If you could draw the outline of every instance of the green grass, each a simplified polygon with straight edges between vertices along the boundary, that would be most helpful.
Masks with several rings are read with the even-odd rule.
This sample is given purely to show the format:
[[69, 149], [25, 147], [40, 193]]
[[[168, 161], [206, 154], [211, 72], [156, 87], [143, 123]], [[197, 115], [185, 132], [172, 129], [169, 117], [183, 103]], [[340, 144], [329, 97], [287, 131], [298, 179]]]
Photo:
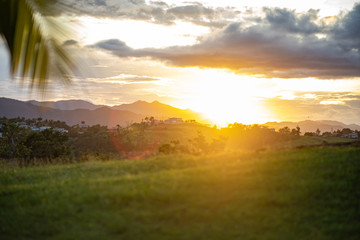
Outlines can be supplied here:
[[314, 146], [326, 144], [344, 143], [357, 141], [356, 140], [347, 138], [337, 137], [327, 137], [307, 136], [303, 136], [287, 141], [283, 141], [275, 144], [271, 146], [271, 148], [276, 149], [290, 149], [303, 146]]
[[205, 157], [178, 156], [163, 156], [142, 160], [99, 162], [26, 168], [2, 166], [0, 170], [0, 239], [160, 239], [316, 239], [358, 239], [360, 226], [360, 176], [360, 148], [331, 147], [267, 152], [259, 154], [249, 153], [229, 153], [221, 155]]

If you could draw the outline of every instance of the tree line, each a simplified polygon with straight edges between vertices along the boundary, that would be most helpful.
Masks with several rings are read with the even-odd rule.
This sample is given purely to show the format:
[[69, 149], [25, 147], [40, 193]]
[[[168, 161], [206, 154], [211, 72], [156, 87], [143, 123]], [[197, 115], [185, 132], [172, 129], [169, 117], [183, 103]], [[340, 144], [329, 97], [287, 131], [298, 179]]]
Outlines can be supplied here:
[[[88, 156], [94, 155], [107, 160], [113, 154], [125, 158], [138, 158], [156, 154], [172, 154], [179, 153], [195, 155], [200, 155], [216, 153], [228, 150], [256, 150], [266, 148], [274, 144], [295, 139], [301, 136], [300, 127], [292, 128], [284, 127], [276, 131], [261, 125], [247, 125], [239, 123], [234, 123], [220, 129], [208, 127], [201, 128], [213, 134], [205, 134], [195, 127], [199, 125], [184, 124], [177, 126], [180, 130], [181, 138], [165, 125], [155, 125], [152, 117], [148, 117], [144, 121], [124, 127], [117, 124], [117, 128], [109, 130], [106, 126], [97, 125], [89, 126], [84, 123], [70, 127], [64, 122], [37, 118], [31, 119], [19, 118], [9, 119], [0, 117], [0, 158], [8, 159], [19, 158], [30, 162], [34, 159], [52, 159], [56, 158], [77, 159], [84, 159]], [[189, 126], [194, 134], [182, 133], [181, 127]], [[339, 135], [354, 132], [348, 128], [334, 132]], [[163, 129], [163, 135], [158, 135], [159, 129]], [[313, 134], [319, 136], [319, 130]], [[304, 136], [310, 136], [306, 132]]]

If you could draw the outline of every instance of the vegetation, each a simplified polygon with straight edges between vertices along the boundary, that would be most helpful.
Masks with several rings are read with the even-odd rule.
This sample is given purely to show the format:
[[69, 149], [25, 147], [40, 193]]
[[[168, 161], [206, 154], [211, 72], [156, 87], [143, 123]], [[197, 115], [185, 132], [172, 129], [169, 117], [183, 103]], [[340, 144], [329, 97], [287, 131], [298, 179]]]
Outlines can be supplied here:
[[[360, 190], [356, 187], [360, 176], [360, 144], [352, 139], [334, 137], [300, 136], [300, 128], [277, 131], [257, 125], [232, 124], [225, 128], [219, 129], [193, 123], [156, 125], [150, 120], [111, 130], [99, 125], [89, 126], [84, 123], [70, 127], [63, 122], [40, 119], [11, 119], [1, 118], [0, 123], [0, 152], [2, 159], [0, 163], [0, 239], [100, 239], [235, 239], [342, 239], [356, 239], [359, 225], [357, 208]], [[344, 134], [352, 133], [345, 129]], [[335, 147], [346, 144], [350, 146]], [[126, 158], [131, 160], [117, 160]]]
[[[0, 139], [0, 157], [11, 159], [17, 158], [24, 159], [26, 163], [30, 163], [34, 158], [51, 159], [70, 155], [70, 148], [68, 144], [68, 135], [56, 130], [50, 128], [46, 128], [42, 131], [35, 131], [25, 128], [14, 119], [7, 120], [3, 118], [1, 121], [1, 130], [2, 136]], [[35, 123], [39, 125], [39, 122]]]
[[60, 1], [56, 0], [49, 1], [45, 0], [0, 0], [0, 38], [4, 38], [5, 42], [9, 49], [11, 60], [11, 72], [13, 76], [19, 76], [22, 80], [27, 79], [32, 79], [29, 83], [31, 87], [35, 87], [40, 90], [46, 87], [49, 74], [51, 73], [53, 78], [58, 77], [68, 82], [76, 67], [76, 63], [73, 56], [64, 48], [62, 40], [69, 35], [69, 31], [65, 30], [62, 25], [51, 18], [47, 17], [55, 12], [70, 8]]
[[[48, 120], [40, 118], [34, 119], [17, 118], [13, 119], [0, 118], [0, 132], [2, 136], [0, 140], [0, 157], [8, 159], [19, 159], [22, 164], [32, 164], [44, 162], [79, 162], [86, 161], [94, 155], [103, 160], [107, 160], [111, 157], [136, 159], [163, 154], [167, 155], [180, 153], [198, 156], [203, 155], [216, 154], [228, 151], [244, 150], [249, 151], [261, 151], [275, 149], [293, 148], [311, 146], [321, 146], [325, 144], [329, 144], [355, 141], [351, 139], [323, 135], [323, 137], [315, 136], [300, 136], [300, 128], [290, 129], [286, 127], [277, 131], [258, 125], [245, 125], [237, 123], [231, 124], [227, 127], [219, 129], [195, 123], [167, 124], [154, 124], [153, 117], [148, 117], [143, 122], [124, 127], [118, 125], [117, 129], [109, 129], [105, 126], [96, 125], [92, 126], [85, 125], [85, 120], [80, 124], [69, 127], [65, 122]], [[349, 134], [353, 132], [349, 128], [331, 134], [337, 136], [338, 132], [342, 134]]]
[[100, 162], [94, 161], [68, 165], [20, 168], [5, 164], [0, 169], [0, 235], [2, 239], [175, 239], [344, 239], [357, 239], [360, 226], [358, 219], [360, 155], [359, 148], [327, 147], [259, 153], [240, 152], [198, 157], [187, 155], [158, 156], [142, 160], [133, 160]]

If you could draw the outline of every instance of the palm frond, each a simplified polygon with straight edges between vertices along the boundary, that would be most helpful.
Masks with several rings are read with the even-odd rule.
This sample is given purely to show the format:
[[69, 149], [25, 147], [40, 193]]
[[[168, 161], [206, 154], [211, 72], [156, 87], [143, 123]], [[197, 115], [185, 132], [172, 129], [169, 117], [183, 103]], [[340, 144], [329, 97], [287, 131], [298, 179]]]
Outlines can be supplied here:
[[45, 13], [58, 6], [54, 5], [58, 1], [36, 0], [0, 0], [0, 33], [4, 38], [9, 48], [11, 60], [11, 72], [12, 76], [20, 77], [22, 81], [29, 80], [30, 88], [36, 87], [39, 91], [44, 90], [50, 77], [53, 79], [61, 79], [67, 83], [69, 83], [71, 76], [75, 72], [76, 65], [71, 55], [63, 46], [56, 33], [62, 34], [60, 27], [51, 20]]

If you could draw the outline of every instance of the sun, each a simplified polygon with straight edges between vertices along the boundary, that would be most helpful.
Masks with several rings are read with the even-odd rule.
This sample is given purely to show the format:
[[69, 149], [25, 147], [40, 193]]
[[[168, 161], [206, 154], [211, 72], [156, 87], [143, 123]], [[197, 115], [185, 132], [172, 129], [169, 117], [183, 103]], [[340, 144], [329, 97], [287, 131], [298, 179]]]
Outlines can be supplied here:
[[222, 126], [226, 126], [227, 124], [237, 122], [247, 124], [263, 123], [269, 120], [269, 111], [265, 107], [261, 105], [261, 100], [257, 95], [256, 85], [253, 84], [250, 79], [232, 73], [226, 72], [220, 69], [199, 69], [198, 79], [191, 82], [188, 86], [191, 97], [188, 103], [191, 109], [200, 112], [213, 123]]

